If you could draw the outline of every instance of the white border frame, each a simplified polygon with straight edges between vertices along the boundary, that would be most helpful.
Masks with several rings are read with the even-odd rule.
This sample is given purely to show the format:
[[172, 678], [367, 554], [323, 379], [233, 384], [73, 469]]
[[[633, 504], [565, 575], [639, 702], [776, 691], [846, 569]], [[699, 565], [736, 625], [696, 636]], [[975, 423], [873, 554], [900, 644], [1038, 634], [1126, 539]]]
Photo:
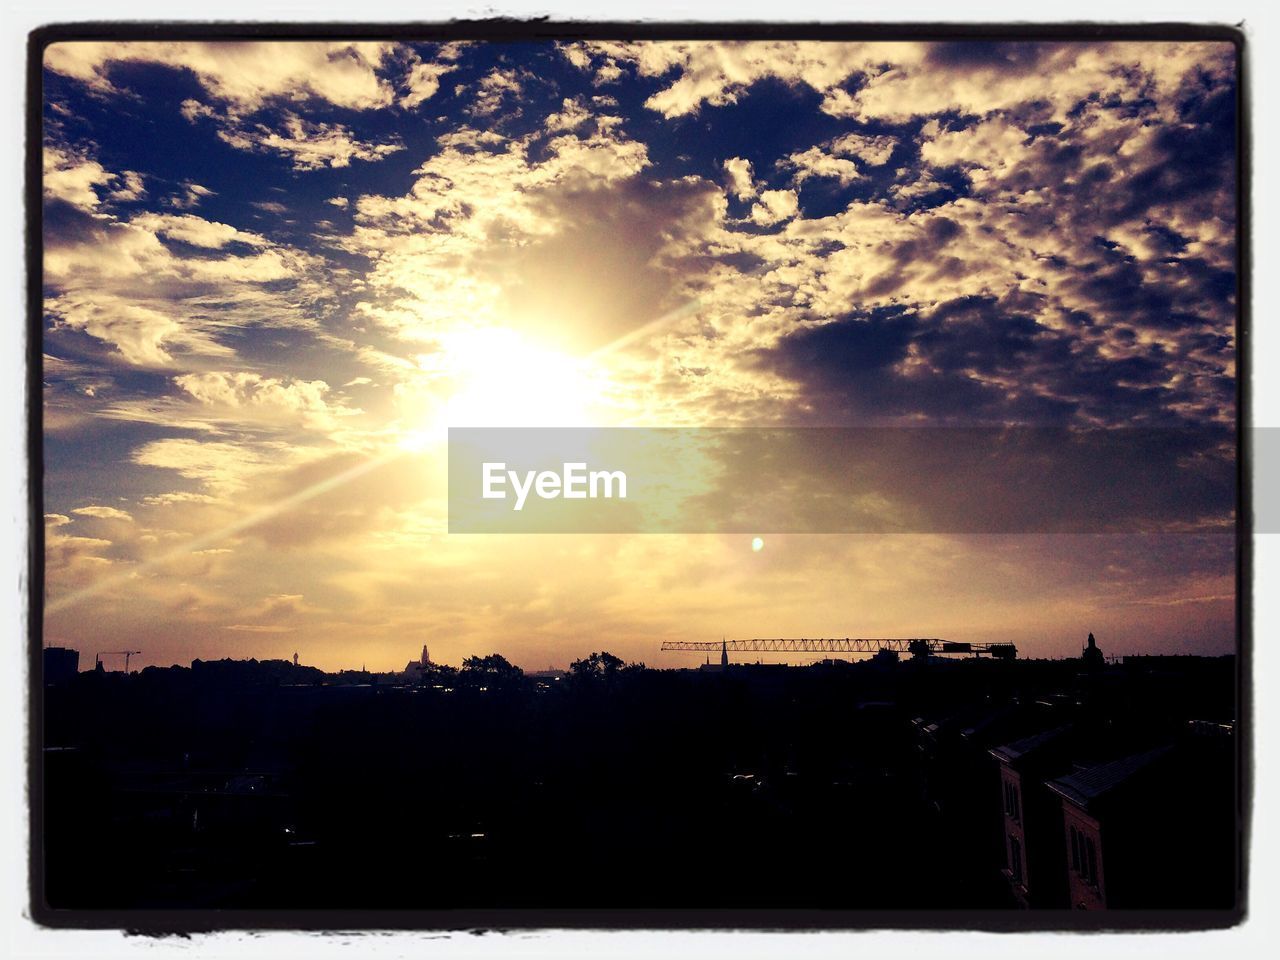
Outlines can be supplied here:
[[[671, 22], [966, 22], [1061, 23], [1066, 16], [1077, 22], [1180, 22], [1242, 25], [1249, 45], [1252, 148], [1253, 306], [1254, 425], [1280, 428], [1280, 378], [1265, 376], [1280, 363], [1280, 327], [1266, 308], [1279, 303], [1275, 263], [1280, 252], [1273, 217], [1280, 217], [1276, 181], [1264, 174], [1277, 168], [1280, 113], [1262, 107], [1280, 87], [1280, 42], [1275, 5], [1260, 0], [1213, 3], [1077, 0], [1068, 7], [1036, 7], [1007, 0], [971, 0], [963, 6], [931, 0], [916, 3], [792, 0], [784, 5], [756, 0], [625, 0], [605, 8], [585, 0], [507, 0], [496, 4], [383, 2], [375, 9], [327, 0], [224, 0], [210, 10], [222, 21], [403, 23], [495, 17]], [[26, 710], [26, 458], [9, 456], [17, 471], [6, 471], [1, 482], [3, 534], [0, 538], [0, 594], [8, 645], [0, 687], [0, 772], [0, 924], [10, 956], [41, 957], [234, 956], [237, 960], [298, 954], [325, 958], [352, 947], [379, 957], [429, 951], [444, 956], [572, 957], [730, 954], [740, 960], [794, 950], [793, 934], [568, 932], [444, 936], [415, 933], [346, 936], [280, 932], [210, 934], [185, 940], [132, 938], [115, 931], [55, 931], [38, 927], [27, 917]], [[1266, 943], [1280, 942], [1275, 904], [1280, 892], [1280, 831], [1268, 813], [1280, 796], [1273, 764], [1257, 761], [1254, 768], [1248, 921], [1233, 930], [1196, 933], [1091, 934], [884, 932], [806, 934], [803, 948], [809, 956], [845, 956], [864, 948], [877, 958], [915, 958], [921, 953], [1023, 960], [1033, 950], [1039, 960], [1078, 959], [1082, 948], [1098, 958], [1149, 950], [1169, 959], [1223, 952], [1226, 960], [1262, 955]], [[110, 4], [84, 0], [5, 0], [0, 54], [3, 210], [0, 265], [3, 325], [0, 339], [0, 449], [16, 452], [26, 448], [24, 180], [26, 34], [43, 24], [109, 20], [199, 20], [178, 15], [170, 0], [118, 0]], [[1267, 641], [1280, 633], [1280, 584], [1280, 533], [1255, 537], [1253, 679], [1255, 759], [1268, 761], [1280, 713], [1266, 695], [1280, 679], [1280, 651]], [[1268, 488], [1255, 477], [1258, 494]]]

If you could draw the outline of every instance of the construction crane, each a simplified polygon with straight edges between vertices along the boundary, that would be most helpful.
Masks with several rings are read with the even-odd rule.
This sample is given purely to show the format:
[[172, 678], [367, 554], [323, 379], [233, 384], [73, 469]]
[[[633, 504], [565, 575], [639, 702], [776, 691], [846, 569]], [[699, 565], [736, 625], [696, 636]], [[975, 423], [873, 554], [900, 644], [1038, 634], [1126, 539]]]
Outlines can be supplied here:
[[125, 650], [123, 651], [106, 651], [97, 653], [95, 657], [95, 666], [101, 665], [101, 656], [108, 655], [108, 656], [117, 655], [121, 655], [125, 657], [125, 670], [126, 676], [129, 672], [129, 666], [130, 658], [134, 655], [140, 655], [142, 651], [134, 650]]
[[874, 653], [884, 650], [918, 656], [939, 655], [969, 655], [975, 657], [986, 655], [996, 659], [1012, 660], [1016, 658], [1016, 646], [1011, 643], [976, 643], [947, 641], [935, 638], [882, 638], [876, 639], [854, 638], [778, 639], [723, 640], [718, 644], [713, 641], [665, 641], [660, 648], [664, 651], [719, 651], [723, 654], [733, 651], [744, 652], [845, 653]]

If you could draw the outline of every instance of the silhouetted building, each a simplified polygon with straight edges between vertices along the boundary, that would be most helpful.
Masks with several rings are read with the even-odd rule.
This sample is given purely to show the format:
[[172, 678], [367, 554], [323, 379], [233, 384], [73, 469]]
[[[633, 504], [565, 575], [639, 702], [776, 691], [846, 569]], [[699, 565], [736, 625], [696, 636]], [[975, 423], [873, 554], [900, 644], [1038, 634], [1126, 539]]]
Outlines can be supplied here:
[[1104, 656], [1101, 649], [1097, 647], [1094, 635], [1090, 632], [1087, 638], [1087, 644], [1082, 650], [1082, 659], [1087, 672], [1094, 673], [1101, 671], [1105, 664]]
[[1026, 908], [1059, 907], [1065, 901], [1065, 881], [1062, 868], [1061, 815], [1059, 801], [1045, 788], [1045, 780], [1059, 772], [1066, 766], [1071, 727], [1064, 725], [992, 749], [989, 754], [999, 762], [1001, 798], [1004, 820], [1006, 866], [1003, 871], [1015, 899]]
[[728, 670], [729, 662], [727, 648], [727, 641], [722, 638], [722, 648], [719, 663], [713, 664], [709, 661], [709, 656], [704, 664], [698, 667], [699, 672], [723, 672]]
[[428, 647], [424, 643], [419, 660], [408, 662], [403, 672], [406, 679], [410, 681], [419, 681], [428, 674], [433, 666], [429, 656]]
[[953, 856], [971, 876], [981, 877], [983, 889], [999, 891], [998, 871], [1005, 865], [1005, 857], [999, 853], [1005, 840], [1002, 818], [990, 802], [992, 784], [998, 781], [997, 764], [987, 751], [988, 744], [981, 746], [967, 735], [969, 728], [984, 718], [981, 712], [967, 712], [936, 721], [919, 718], [914, 719], [919, 766], [918, 781], [921, 800], [937, 819], [939, 830]]
[[1047, 787], [1060, 798], [1070, 906], [1084, 910], [1168, 907], [1217, 907], [1232, 900], [1231, 786], [1229, 776], [1230, 738], [1195, 738], [1179, 747], [1167, 744], [1051, 780]]
[[1071, 904], [1078, 909], [1099, 909], [1107, 906], [1102, 855], [1102, 825], [1100, 819], [1104, 798], [1110, 792], [1113, 800], [1122, 787], [1145, 768], [1168, 752], [1168, 746], [1086, 769], [1051, 782], [1048, 787], [1062, 798], [1065, 836], [1069, 853], [1069, 892]]
[[46, 647], [43, 651], [43, 674], [45, 684], [61, 684], [73, 680], [78, 673], [79, 651], [74, 649], [59, 647]]
[[[633, 669], [594, 654], [612, 673], [607, 683], [577, 683], [587, 667], [524, 674], [498, 656], [472, 658], [462, 671], [431, 663], [426, 651], [409, 664], [422, 681], [296, 666], [286, 660], [218, 661], [77, 678], [44, 690], [45, 897], [54, 906], [123, 909], [161, 905], [292, 909], [301, 904], [411, 910], [426, 902], [458, 909], [508, 901], [540, 906], [562, 899], [600, 907], [643, 901], [659, 888], [675, 902], [786, 903], [821, 909], [906, 907], [952, 911], [1092, 905], [1178, 909], [1231, 907], [1238, 852], [1232, 658], [1176, 658], [1113, 666], [1084, 684], [1080, 659], [1014, 661], [932, 658], [930, 668], [835, 661], [807, 666], [709, 662], [699, 671]], [[1177, 750], [1130, 773], [1103, 765], [1171, 742]], [[831, 861], [857, 864], [837, 886], [816, 867]], [[1069, 884], [1073, 868], [1098, 883], [1093, 901]], [[843, 811], [814, 831], [814, 811]], [[110, 811], [109, 830], [84, 810]], [[717, 830], [689, 811], [714, 811]], [[911, 828], [883, 829], [885, 816]]]

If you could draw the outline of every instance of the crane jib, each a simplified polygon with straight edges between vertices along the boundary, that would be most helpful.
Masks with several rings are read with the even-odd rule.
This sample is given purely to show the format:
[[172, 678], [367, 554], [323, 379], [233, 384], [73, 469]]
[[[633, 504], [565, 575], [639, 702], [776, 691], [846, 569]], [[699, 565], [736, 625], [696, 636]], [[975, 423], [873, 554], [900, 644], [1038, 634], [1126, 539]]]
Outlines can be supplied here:
[[880, 651], [932, 655], [965, 654], [977, 657], [985, 655], [1001, 659], [1015, 659], [1017, 647], [1012, 643], [979, 643], [948, 641], [936, 638], [757, 638], [753, 639], [714, 641], [665, 641], [660, 648], [665, 651], [837, 653], [876, 653]]

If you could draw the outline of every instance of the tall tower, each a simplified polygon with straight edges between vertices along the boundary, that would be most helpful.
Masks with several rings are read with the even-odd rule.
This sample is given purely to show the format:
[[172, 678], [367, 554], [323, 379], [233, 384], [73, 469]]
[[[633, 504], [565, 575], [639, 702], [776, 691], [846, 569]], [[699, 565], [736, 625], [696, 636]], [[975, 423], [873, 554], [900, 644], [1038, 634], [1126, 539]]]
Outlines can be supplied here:
[[297, 651], [295, 651], [292, 657], [293, 666], [297, 668], [299, 661], [299, 655]]
[[425, 668], [430, 665], [430, 662], [427, 644], [424, 644], [422, 650], [420, 661], [420, 665]]
[[1087, 670], [1093, 672], [1101, 669], [1105, 663], [1103, 654], [1100, 648], [1097, 647], [1094, 635], [1090, 632], [1087, 638], [1087, 644], [1082, 650], [1082, 659]]
[[722, 637], [721, 665], [722, 669], [727, 669], [729, 661], [727, 651], [727, 641]]

